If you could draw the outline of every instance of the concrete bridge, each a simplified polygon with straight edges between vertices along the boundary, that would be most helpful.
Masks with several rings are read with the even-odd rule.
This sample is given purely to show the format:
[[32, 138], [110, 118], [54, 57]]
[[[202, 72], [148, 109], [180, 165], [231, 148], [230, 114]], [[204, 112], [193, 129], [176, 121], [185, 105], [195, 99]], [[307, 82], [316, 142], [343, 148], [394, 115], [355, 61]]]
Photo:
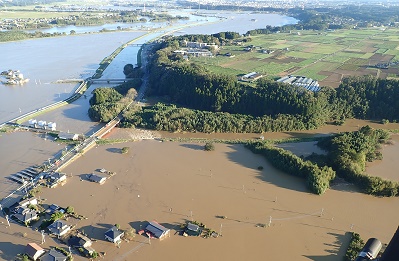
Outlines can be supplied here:
[[127, 45], [135, 47], [140, 47], [144, 45], [145, 44], [141, 44], [134, 43], [130, 44]]
[[110, 83], [125, 83], [134, 79], [136, 78], [124, 78], [108, 79], [109, 78], [92, 79], [94, 78], [90, 79], [90, 82], [93, 83], [105, 83], [103, 82]]

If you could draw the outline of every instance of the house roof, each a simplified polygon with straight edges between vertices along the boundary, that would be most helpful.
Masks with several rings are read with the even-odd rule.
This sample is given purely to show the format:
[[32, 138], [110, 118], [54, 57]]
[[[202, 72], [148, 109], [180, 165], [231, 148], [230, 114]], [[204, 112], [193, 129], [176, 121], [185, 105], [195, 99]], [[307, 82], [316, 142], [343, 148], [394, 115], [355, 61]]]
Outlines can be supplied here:
[[87, 237], [81, 234], [76, 235], [78, 236], [73, 236], [68, 239], [68, 244], [72, 246], [79, 247], [83, 246], [88, 242], [89, 242], [91, 246], [91, 240]]
[[105, 236], [112, 239], [116, 239], [125, 233], [121, 232], [123, 231], [118, 230], [118, 228], [114, 226], [105, 232]]
[[188, 223], [187, 225], [187, 229], [193, 231], [197, 232], [200, 228], [199, 227], [199, 226], [192, 223]]
[[65, 261], [67, 260], [67, 256], [66, 256], [62, 253], [59, 252], [54, 249], [51, 249], [49, 253], [46, 254], [39, 260], [44, 261]]
[[28, 243], [25, 249], [25, 252], [28, 256], [33, 257], [38, 253], [36, 252], [43, 252], [44, 254], [44, 249], [35, 243]]
[[106, 179], [107, 178], [96, 174], [90, 174], [88, 177], [89, 180], [94, 182], [101, 183], [105, 182]]
[[20, 214], [14, 214], [14, 217], [21, 221], [22, 222], [30, 222], [32, 220], [37, 218], [38, 216], [35, 210], [29, 210]]
[[77, 139], [78, 138], [78, 134], [70, 133], [60, 132], [58, 135], [58, 136], [60, 139], [69, 140]]
[[49, 231], [53, 234], [59, 235], [64, 231], [70, 228], [65, 222], [61, 220], [57, 220], [49, 226], [48, 227]]
[[145, 229], [150, 232], [156, 237], [159, 238], [165, 233], [169, 231], [170, 230], [166, 228], [158, 223], [154, 221], [151, 221], [146, 227]]
[[56, 179], [58, 180], [63, 178], [67, 176], [66, 175], [65, 173], [55, 172], [53, 173], [52, 173], [49, 175], [51, 179]]
[[36, 198], [30, 198], [19, 202], [20, 207], [21, 206], [36, 205], [38, 204], [38, 202]]

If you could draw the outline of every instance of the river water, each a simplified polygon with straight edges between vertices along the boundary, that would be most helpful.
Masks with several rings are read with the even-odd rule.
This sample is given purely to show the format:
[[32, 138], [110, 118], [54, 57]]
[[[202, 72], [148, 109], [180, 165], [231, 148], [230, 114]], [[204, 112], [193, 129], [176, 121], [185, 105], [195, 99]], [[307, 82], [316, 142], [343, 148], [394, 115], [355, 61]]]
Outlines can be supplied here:
[[[11, 69], [21, 71], [30, 81], [22, 86], [14, 86], [0, 85], [0, 123], [7, 121], [20, 115], [57, 101], [62, 100], [70, 96], [76, 87], [74, 83], [55, 84], [54, 81], [61, 79], [86, 78], [93, 75], [102, 59], [113, 52], [117, 48], [128, 41], [143, 35], [149, 34], [137, 40], [137, 43], [143, 43], [160, 36], [167, 32], [177, 34], [194, 33], [211, 33], [234, 30], [242, 33], [268, 24], [273, 25], [296, 22], [293, 18], [272, 14], [230, 13], [223, 14], [214, 12], [207, 14], [224, 18], [196, 16], [184, 11], [172, 11], [173, 15], [187, 15], [190, 19], [172, 23], [163, 29], [148, 34], [148, 31], [116, 31], [111, 33], [91, 34], [82, 34], [88, 32], [96, 31], [105, 26], [85, 27], [73, 29], [82, 33], [72, 36], [46, 38], [12, 42], [0, 43], [0, 52], [2, 56], [0, 63], [0, 71]], [[105, 71], [104, 76], [117, 78], [123, 77], [122, 68], [127, 63], [136, 64], [138, 48], [131, 46], [122, 51]], [[50, 29], [69, 33], [71, 26]], [[155, 23], [147, 22], [147, 27], [160, 26], [161, 23]], [[250, 19], [257, 19], [256, 23]], [[44, 119], [49, 122], [53, 119]], [[143, 25], [139, 22], [138, 26]]]

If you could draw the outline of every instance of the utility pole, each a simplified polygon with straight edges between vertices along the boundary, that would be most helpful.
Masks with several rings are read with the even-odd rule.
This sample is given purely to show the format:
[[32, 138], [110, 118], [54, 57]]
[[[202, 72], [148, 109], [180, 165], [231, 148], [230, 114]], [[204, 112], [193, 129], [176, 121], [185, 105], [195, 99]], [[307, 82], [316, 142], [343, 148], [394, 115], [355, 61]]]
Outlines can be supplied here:
[[44, 230], [41, 230], [41, 238], [42, 236], [41, 240], [41, 244], [44, 244], [45, 242], [45, 237]]
[[10, 224], [8, 215], [5, 216], [8, 226], [10, 227]]

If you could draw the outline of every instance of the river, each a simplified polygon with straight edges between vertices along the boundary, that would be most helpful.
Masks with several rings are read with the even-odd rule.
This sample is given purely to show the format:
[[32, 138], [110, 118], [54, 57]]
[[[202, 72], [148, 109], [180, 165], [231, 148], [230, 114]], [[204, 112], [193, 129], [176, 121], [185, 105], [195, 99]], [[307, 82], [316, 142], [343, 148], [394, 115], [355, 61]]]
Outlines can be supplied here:
[[[0, 123], [4, 122], [27, 112], [66, 98], [71, 95], [77, 84], [55, 84], [54, 81], [61, 79], [86, 78], [93, 75], [102, 59], [113, 52], [117, 48], [128, 41], [148, 33], [147, 31], [116, 31], [111, 33], [91, 34], [82, 34], [86, 32], [90, 32], [100, 27], [79, 27], [78, 31], [82, 33], [72, 36], [66, 36], [0, 43], [0, 51], [2, 55], [0, 62], [0, 71], [11, 69], [21, 71], [30, 81], [22, 86], [14, 86], [0, 85]], [[199, 33], [212, 33], [232, 30], [231, 24], [236, 24], [239, 33], [262, 26], [293, 22], [297, 22], [295, 19], [274, 14], [228, 13], [224, 14], [226, 20], [215, 17], [205, 17], [192, 15], [187, 11], [176, 10], [171, 13], [175, 15], [187, 15], [191, 19], [173, 23], [163, 29], [147, 35], [136, 42], [143, 43], [160, 36], [168, 31], [177, 34], [192, 32]], [[127, 63], [136, 63], [138, 47], [130, 47], [120, 53], [104, 74], [108, 77], [119, 77], [123, 76], [121, 69]], [[71, 27], [58, 27], [58, 32], [69, 32]], [[207, 14], [222, 17], [223, 13], [209, 12]], [[148, 22], [148, 26], [160, 24]], [[257, 19], [256, 23], [250, 19]]]

